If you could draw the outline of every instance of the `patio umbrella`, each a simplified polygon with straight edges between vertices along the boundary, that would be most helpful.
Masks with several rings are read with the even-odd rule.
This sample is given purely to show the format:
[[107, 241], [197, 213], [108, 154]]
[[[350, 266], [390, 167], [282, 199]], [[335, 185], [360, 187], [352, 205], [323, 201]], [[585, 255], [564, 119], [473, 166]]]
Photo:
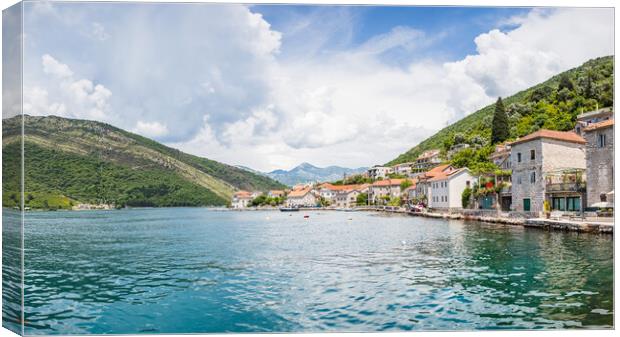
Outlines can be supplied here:
[[592, 204], [591, 207], [602, 208], [613, 208], [614, 206], [614, 204], [610, 202], [599, 202]]

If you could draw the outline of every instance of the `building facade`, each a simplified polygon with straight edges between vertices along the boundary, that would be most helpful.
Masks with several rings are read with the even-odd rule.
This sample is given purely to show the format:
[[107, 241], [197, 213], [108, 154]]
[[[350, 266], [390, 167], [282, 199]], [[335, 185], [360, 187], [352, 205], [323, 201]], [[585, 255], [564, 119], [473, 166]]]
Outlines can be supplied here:
[[467, 168], [462, 168], [460, 169], [446, 171], [434, 177], [429, 180], [431, 190], [429, 194], [430, 198], [428, 203], [429, 207], [434, 209], [451, 210], [462, 209], [462, 193], [467, 188], [471, 188], [475, 179]]
[[393, 167], [375, 166], [373, 167], [368, 169], [368, 177], [374, 180], [379, 179], [383, 179], [387, 178], [389, 174], [394, 173]]
[[414, 163], [408, 162], [407, 163], [403, 163], [392, 166], [392, 168], [393, 172], [400, 175], [409, 176], [412, 172]]
[[[573, 132], [568, 132], [545, 130], [539, 130], [511, 143], [512, 191], [512, 207], [514, 211], [539, 213], [543, 211], [543, 204], [546, 199], [553, 206], [560, 207], [560, 199], [566, 204], [570, 203], [570, 211], [581, 209], [585, 195], [583, 182], [577, 179], [579, 170], [585, 170], [585, 139]], [[567, 183], [557, 183], [556, 178]], [[570, 180], [573, 176], [574, 182]]]
[[250, 203], [253, 199], [252, 193], [247, 191], [239, 191], [234, 193], [232, 199], [231, 203], [231, 207], [234, 209], [240, 209], [248, 207]]
[[418, 172], [422, 172], [427, 171], [441, 164], [440, 151], [441, 150], [435, 149], [429, 150], [422, 153], [416, 160], [413, 166], [414, 171]]
[[575, 132], [584, 137], [584, 129], [590, 125], [613, 119], [613, 111], [611, 107], [608, 107], [600, 109], [583, 113], [577, 116], [575, 128]]
[[401, 196], [401, 183], [407, 179], [386, 179], [384, 180], [377, 181], [368, 187], [368, 191], [369, 199], [371, 203], [376, 205], [385, 204], [387, 198], [395, 198]]
[[584, 130], [584, 137], [586, 141], [586, 166], [587, 188], [587, 201], [588, 207], [600, 202], [613, 202], [614, 181], [613, 179], [614, 173], [613, 169], [614, 165], [614, 119], [610, 119], [605, 121], [589, 125]]
[[306, 188], [294, 190], [289, 193], [286, 200], [286, 207], [312, 207], [316, 206], [318, 202], [318, 198], [316, 196], [313, 192], [312, 188], [306, 186]]

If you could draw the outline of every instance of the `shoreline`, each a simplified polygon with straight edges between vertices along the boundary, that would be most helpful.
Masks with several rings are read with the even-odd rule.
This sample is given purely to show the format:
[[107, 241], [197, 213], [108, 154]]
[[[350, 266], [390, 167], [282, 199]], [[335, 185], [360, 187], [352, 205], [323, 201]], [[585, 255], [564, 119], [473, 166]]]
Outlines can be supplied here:
[[[477, 215], [469, 215], [461, 213], [457, 213], [413, 212], [401, 209], [383, 209], [371, 207], [362, 207], [348, 210], [332, 208], [300, 208], [299, 212], [321, 211], [356, 212], [372, 212], [396, 214], [407, 216], [466, 221], [476, 221], [493, 224], [518, 226], [548, 230], [569, 231], [581, 233], [609, 234], [613, 236], [614, 228], [614, 222], [579, 221], [563, 220], [554, 220], [543, 218], [510, 218], [493, 216]], [[109, 209], [64, 209], [52, 210], [36, 209], [24, 210], [24, 212], [71, 212], [94, 211], [113, 211], [137, 209], [191, 208], [202, 208], [215, 211], [232, 212], [251, 212], [262, 211], [277, 212], [281, 210], [275, 207], [263, 208], [250, 208], [236, 209], [217, 206], [179, 206], [177, 207], [133, 207], [117, 209], [113, 208]], [[16, 209], [12, 208], [3, 207], [3, 210], [20, 211]]]

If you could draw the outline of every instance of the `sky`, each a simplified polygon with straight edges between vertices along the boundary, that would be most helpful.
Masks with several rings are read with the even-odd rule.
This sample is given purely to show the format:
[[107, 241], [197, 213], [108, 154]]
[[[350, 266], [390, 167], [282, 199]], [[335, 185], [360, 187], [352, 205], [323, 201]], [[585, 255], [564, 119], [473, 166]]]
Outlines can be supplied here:
[[32, 115], [53, 115], [106, 122], [193, 154], [235, 165], [241, 165], [263, 171], [291, 168], [305, 161], [318, 166], [338, 165], [348, 168], [386, 163], [444, 127], [497, 100], [497, 96], [509, 96], [597, 56], [613, 55], [613, 8], [513, 8], [357, 6], [316, 6], [156, 3], [66, 3], [26, 2], [24, 6], [24, 113]]

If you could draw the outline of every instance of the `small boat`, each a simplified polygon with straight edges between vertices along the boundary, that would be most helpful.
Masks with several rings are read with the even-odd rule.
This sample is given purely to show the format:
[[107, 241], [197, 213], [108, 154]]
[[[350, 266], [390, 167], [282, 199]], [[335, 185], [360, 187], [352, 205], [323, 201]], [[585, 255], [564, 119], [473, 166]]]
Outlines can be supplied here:
[[296, 212], [300, 210], [298, 208], [290, 207], [282, 207], [278, 209], [282, 212]]
[[304, 215], [304, 218], [309, 218], [311, 216], [308, 215]]

